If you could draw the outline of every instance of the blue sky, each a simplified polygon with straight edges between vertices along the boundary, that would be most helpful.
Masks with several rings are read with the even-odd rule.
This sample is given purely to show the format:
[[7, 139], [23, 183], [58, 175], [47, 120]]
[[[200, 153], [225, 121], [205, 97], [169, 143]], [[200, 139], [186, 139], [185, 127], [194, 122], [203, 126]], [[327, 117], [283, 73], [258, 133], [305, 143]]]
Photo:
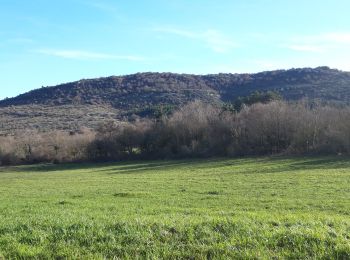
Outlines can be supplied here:
[[255, 72], [282, 68], [327, 66], [350, 71], [350, 21], [349, 16], [350, 0], [171, 0], [0, 0], [0, 98], [10, 97], [37, 88], [87, 78], [151, 71], [204, 74], [222, 72], [229, 73]]

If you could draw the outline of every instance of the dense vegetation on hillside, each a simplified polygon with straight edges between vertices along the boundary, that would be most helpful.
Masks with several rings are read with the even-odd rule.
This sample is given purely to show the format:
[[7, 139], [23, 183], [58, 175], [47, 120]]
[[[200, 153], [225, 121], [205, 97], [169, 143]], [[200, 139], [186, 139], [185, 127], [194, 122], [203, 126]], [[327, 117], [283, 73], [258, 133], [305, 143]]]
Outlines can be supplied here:
[[140, 73], [132, 75], [94, 79], [82, 80], [53, 87], [46, 87], [28, 92], [17, 97], [1, 101], [0, 106], [37, 104], [46, 105], [56, 105], [79, 104], [92, 105], [101, 104], [110, 105], [116, 108], [125, 110], [160, 104], [184, 104], [195, 99], [212, 102], [219, 101], [233, 101], [240, 97], [248, 95], [256, 90], [261, 91], [273, 90], [279, 92], [286, 100], [293, 100], [304, 98], [340, 101], [350, 101], [350, 73], [331, 69], [324, 67], [319, 67], [315, 69], [310, 68], [272, 71], [253, 74], [231, 74], [199, 75], [164, 73]]
[[118, 109], [113, 108], [109, 106], [95, 105], [63, 105], [59, 106], [35, 105], [22, 105], [18, 106], [11, 106], [0, 108], [0, 135], [13, 135], [20, 132], [27, 131], [37, 131], [44, 132], [57, 130], [61, 130], [71, 132], [77, 132], [82, 128], [86, 127], [87, 128], [96, 129], [102, 122], [106, 121], [117, 120], [120, 113]]
[[[323, 67], [313, 69], [309, 68], [273, 71], [254, 74], [232, 74], [198, 75], [163, 73], [141, 73], [124, 76], [82, 80], [53, 87], [44, 87], [0, 102], [0, 122], [8, 122], [11, 126], [4, 125], [0, 126], [0, 133], [8, 133], [8, 129], [21, 129], [26, 128], [44, 130], [65, 129], [72, 130], [76, 129], [76, 125], [93, 128], [101, 122], [100, 118], [107, 114], [108, 119], [121, 120], [154, 115], [163, 107], [177, 107], [191, 101], [198, 100], [211, 104], [234, 103], [240, 98], [244, 97], [256, 91], [262, 92], [273, 91], [278, 93], [286, 100], [297, 100], [302, 98], [317, 99], [328, 102], [337, 103], [349, 103], [350, 97], [350, 73]], [[45, 121], [56, 121], [57, 124], [44, 125]], [[32, 124], [35, 120], [38, 124]]]
[[9, 259], [340, 259], [350, 259], [350, 189], [350, 160], [340, 157], [326, 157], [300, 158], [289, 159], [265, 158], [164, 161], [135, 162], [106, 164], [46, 165], [0, 168], [0, 258]]
[[[303, 102], [292, 104], [281, 101], [275, 101], [264, 103], [257, 103], [250, 106], [243, 105], [239, 111], [216, 106], [198, 101], [186, 105], [175, 111], [170, 115], [155, 119], [143, 119], [132, 122], [122, 122], [106, 121], [94, 131], [87, 129], [82, 129], [78, 132], [54, 132], [40, 133], [27, 130], [14, 136], [0, 137], [0, 164], [13, 164], [47, 162], [104, 161], [110, 161], [130, 159], [155, 159], [228, 156], [233, 157], [248, 155], [295, 154], [350, 154], [350, 107], [335, 107]], [[252, 95], [253, 100], [258, 96]]]

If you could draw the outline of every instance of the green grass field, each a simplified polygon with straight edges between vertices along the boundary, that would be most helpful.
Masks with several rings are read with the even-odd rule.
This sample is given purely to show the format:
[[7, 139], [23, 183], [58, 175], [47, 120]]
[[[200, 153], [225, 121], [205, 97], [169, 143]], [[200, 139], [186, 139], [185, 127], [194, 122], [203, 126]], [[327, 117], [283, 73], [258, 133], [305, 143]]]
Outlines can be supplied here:
[[54, 258], [85, 259], [224, 259], [232, 258], [245, 259], [350, 259], [350, 162], [348, 158], [321, 157], [292, 159], [272, 158], [226, 159], [115, 163], [111, 164], [47, 165], [0, 168], [0, 259]]

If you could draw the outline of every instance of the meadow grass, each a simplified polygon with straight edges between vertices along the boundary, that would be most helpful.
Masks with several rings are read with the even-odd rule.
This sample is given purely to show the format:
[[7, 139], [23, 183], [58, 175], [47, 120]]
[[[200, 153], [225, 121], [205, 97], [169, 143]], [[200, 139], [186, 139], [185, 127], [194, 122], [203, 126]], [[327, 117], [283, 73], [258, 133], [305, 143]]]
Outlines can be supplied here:
[[42, 165], [0, 168], [0, 258], [11, 259], [106, 259], [300, 259], [350, 259], [350, 159], [339, 157], [313, 157], [309, 158], [261, 158], [131, 162], [100, 164]]

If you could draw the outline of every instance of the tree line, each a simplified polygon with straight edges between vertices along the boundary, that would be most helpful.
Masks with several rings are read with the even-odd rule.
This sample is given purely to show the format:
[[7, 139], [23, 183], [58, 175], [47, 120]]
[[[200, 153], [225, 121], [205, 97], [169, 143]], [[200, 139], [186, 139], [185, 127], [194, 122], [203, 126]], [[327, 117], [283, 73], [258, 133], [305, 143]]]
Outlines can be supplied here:
[[280, 154], [290, 155], [315, 154], [350, 154], [350, 106], [337, 107], [304, 101], [291, 103], [280, 100], [268, 100], [264, 103], [254, 103], [250, 105], [241, 104], [239, 110], [195, 101], [186, 105], [171, 113], [155, 119], [140, 119], [133, 122], [104, 122], [95, 130], [83, 129], [77, 133], [55, 132], [43, 133], [25, 132], [10, 136], [0, 137], [0, 165], [47, 162], [61, 163], [66, 162], [93, 161], [110, 161], [136, 159], [161, 159], [224, 156], [234, 157], [243, 156]]

